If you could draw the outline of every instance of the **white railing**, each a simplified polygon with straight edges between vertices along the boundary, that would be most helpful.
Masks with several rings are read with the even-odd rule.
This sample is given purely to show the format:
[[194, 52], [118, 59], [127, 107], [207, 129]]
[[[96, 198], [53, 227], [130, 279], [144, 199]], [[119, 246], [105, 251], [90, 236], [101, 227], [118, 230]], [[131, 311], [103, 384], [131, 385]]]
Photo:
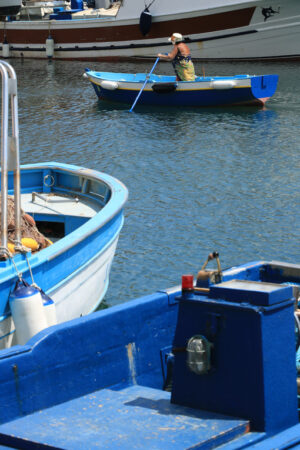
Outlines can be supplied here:
[[[8, 246], [8, 215], [7, 211], [8, 207], [8, 172], [13, 170], [14, 178], [14, 206], [15, 228], [15, 250], [19, 250], [22, 248], [21, 241], [21, 206], [20, 183], [19, 143], [18, 103], [17, 94], [17, 79], [13, 67], [3, 60], [0, 60], [0, 70], [2, 77], [2, 107], [1, 130], [1, 237], [0, 256], [9, 255]], [[9, 118], [11, 115], [11, 136], [9, 136]]]

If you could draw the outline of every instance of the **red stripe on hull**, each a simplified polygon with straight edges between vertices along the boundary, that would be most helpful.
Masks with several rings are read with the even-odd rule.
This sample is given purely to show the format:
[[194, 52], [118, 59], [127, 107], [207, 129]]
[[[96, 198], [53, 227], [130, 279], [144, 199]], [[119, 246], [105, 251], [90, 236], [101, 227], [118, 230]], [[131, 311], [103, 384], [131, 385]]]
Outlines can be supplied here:
[[[160, 38], [164, 38], [171, 35], [178, 28], [183, 35], [188, 35], [225, 30], [242, 27], [249, 25], [255, 9], [254, 7], [220, 13], [195, 17], [159, 22], [153, 22], [150, 33], [145, 37], [141, 34], [138, 23], [133, 25], [113, 26], [110, 24], [104, 27], [83, 28], [79, 26], [75, 28], [70, 28], [67, 23], [64, 29], [59, 29], [51, 28], [51, 34], [56, 44], [69, 44], [74, 43], [81, 44], [94, 43], [117, 42], [124, 44], [133, 41], [136, 43], [141, 40], [148, 40]], [[11, 45], [18, 44], [44, 44], [49, 34], [49, 22], [45, 22], [45, 29], [34, 29], [35, 24], [33, 20], [32, 22], [26, 22], [26, 26], [30, 23], [30, 28], [25, 30], [17, 28], [13, 29], [13, 22], [6, 27], [6, 38]], [[4, 36], [4, 30], [0, 30], [0, 38], [3, 42]], [[74, 25], [74, 21], [70, 20], [70, 24]], [[59, 20], [54, 24], [59, 26]], [[103, 20], [98, 21], [103, 24]]]

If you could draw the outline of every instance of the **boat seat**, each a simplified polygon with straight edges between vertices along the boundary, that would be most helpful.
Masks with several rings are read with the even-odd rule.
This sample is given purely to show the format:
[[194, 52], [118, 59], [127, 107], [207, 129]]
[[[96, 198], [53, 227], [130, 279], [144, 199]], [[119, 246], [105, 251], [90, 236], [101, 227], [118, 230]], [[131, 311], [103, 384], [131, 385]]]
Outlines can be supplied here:
[[151, 448], [189, 448], [210, 445], [211, 441], [217, 446], [231, 439], [245, 435], [249, 426], [249, 421], [172, 404], [170, 400], [170, 393], [160, 390], [137, 385], [130, 385], [121, 390], [119, 385], [115, 389], [104, 389], [17, 419], [0, 426], [0, 444], [12, 445], [16, 448], [23, 448], [24, 442], [28, 449], [31, 442], [35, 444], [34, 449], [38, 445], [54, 448], [72, 449], [77, 448], [97, 448], [106, 449], [117, 448], [128, 449], [144, 447], [151, 442]]

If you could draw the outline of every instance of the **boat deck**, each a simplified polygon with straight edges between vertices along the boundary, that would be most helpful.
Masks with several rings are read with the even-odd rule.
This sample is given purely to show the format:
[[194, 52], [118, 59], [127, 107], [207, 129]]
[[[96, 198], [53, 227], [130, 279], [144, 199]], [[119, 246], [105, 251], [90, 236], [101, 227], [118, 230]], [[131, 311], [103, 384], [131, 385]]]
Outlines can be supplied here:
[[0, 444], [16, 446], [20, 448], [61, 448], [59, 449], [116, 448], [129, 449], [147, 447], [152, 449], [195, 448], [208, 448], [215, 447], [239, 437], [248, 443], [256, 440], [265, 433], [249, 433], [245, 435], [249, 428], [248, 421], [176, 405], [170, 403], [170, 393], [152, 388], [136, 385], [132, 385], [120, 390], [120, 386], [110, 389], [104, 389], [9, 422], [0, 426]]
[[22, 194], [22, 207], [28, 214], [43, 214], [56, 215], [73, 216], [89, 218], [94, 216], [101, 208], [99, 204], [94, 201], [85, 199], [84, 201], [80, 198], [60, 194], [48, 193], [36, 194], [36, 195], [33, 201], [31, 192], [30, 194]]
[[[82, 10], [72, 14], [72, 19], [82, 19], [101, 18], [105, 18], [107, 19], [116, 17], [118, 13], [120, 8], [121, 2], [116, 2], [111, 4], [111, 6], [107, 9], [103, 8], [93, 9], [95, 8], [90, 8]], [[65, 11], [68, 12], [68, 10]]]

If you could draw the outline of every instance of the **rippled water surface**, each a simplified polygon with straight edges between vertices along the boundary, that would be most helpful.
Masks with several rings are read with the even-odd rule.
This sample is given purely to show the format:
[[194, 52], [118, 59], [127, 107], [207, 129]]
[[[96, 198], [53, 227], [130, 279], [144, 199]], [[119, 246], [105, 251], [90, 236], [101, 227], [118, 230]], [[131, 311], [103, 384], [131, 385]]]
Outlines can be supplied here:
[[[299, 162], [300, 140], [300, 110], [299, 63], [218, 63], [196, 64], [197, 73], [209, 75], [261, 74], [278, 73], [280, 78], [277, 92], [264, 109], [253, 107], [243, 107], [208, 109], [179, 109], [138, 108], [131, 114], [126, 106], [99, 102], [91, 86], [82, 76], [85, 66], [98, 70], [122, 72], [145, 72], [151, 70], [152, 62], [128, 63], [99, 63], [28, 61], [10, 60], [18, 75], [21, 162], [61, 161], [104, 171], [122, 180], [129, 189], [129, 198], [125, 211], [126, 218], [113, 264], [109, 289], [105, 301], [109, 305], [179, 284], [182, 273], [196, 273], [211, 250], [219, 250], [222, 265], [226, 267], [259, 259], [274, 259], [300, 263], [299, 231], [300, 227], [300, 206], [299, 197], [300, 177]], [[171, 64], [160, 63], [154, 72], [172, 74]]]

